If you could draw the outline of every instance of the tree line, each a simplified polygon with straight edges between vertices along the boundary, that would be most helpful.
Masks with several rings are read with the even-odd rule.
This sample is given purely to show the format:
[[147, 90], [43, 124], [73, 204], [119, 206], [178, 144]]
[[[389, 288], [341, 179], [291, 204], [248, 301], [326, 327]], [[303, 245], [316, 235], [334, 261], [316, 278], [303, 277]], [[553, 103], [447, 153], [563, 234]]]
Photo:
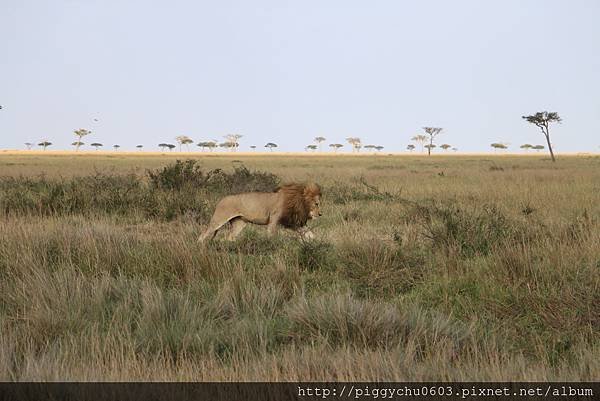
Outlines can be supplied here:
[[[555, 112], [542, 111], [531, 115], [522, 116], [523, 119], [539, 128], [543, 133], [552, 161], [556, 161], [550, 138], [549, 128], [552, 123], [560, 123], [563, 119]], [[422, 128], [423, 132], [416, 135], [411, 138], [412, 143], [408, 144], [406, 148], [409, 152], [413, 152], [418, 144], [422, 153], [426, 148], [428, 156], [439, 146], [435, 143], [437, 138], [442, 132], [444, 128], [427, 126]], [[229, 134], [224, 136], [224, 141], [211, 140], [199, 142], [195, 145], [203, 150], [207, 149], [211, 151], [218, 147], [235, 151], [239, 148], [239, 140], [244, 136], [239, 134]], [[370, 144], [364, 145], [360, 137], [349, 137], [345, 139], [352, 152], [358, 153], [362, 149], [375, 150], [379, 152], [385, 148], [381, 145]], [[81, 128], [73, 131], [76, 139], [72, 144], [77, 152], [84, 145], [83, 138], [90, 135], [92, 131]], [[304, 147], [305, 151], [322, 151], [322, 145], [327, 139], [322, 136], [316, 136], [312, 143]], [[189, 136], [182, 135], [174, 137], [180, 151], [184, 145], [188, 151], [194, 142]], [[539, 151], [545, 149], [544, 145], [523, 144], [519, 147], [526, 151], [531, 149]], [[490, 145], [494, 151], [508, 149], [509, 143], [494, 142]], [[163, 151], [167, 150], [172, 151], [177, 145], [170, 143], [161, 143], [157, 146]], [[341, 143], [329, 143], [328, 145], [335, 153], [345, 145]], [[442, 143], [439, 147], [445, 151], [451, 149], [455, 152], [459, 149], [447, 143]], [[53, 144], [45, 139], [37, 144], [44, 150]], [[277, 143], [269, 142], [263, 146], [271, 151], [278, 147]], [[89, 144], [97, 150], [105, 145], [97, 141]], [[118, 143], [111, 145], [116, 152], [120, 147]], [[34, 143], [26, 142], [27, 149], [31, 149]], [[145, 145], [139, 144], [135, 147], [141, 151]], [[251, 150], [256, 150], [257, 145], [250, 145]]]

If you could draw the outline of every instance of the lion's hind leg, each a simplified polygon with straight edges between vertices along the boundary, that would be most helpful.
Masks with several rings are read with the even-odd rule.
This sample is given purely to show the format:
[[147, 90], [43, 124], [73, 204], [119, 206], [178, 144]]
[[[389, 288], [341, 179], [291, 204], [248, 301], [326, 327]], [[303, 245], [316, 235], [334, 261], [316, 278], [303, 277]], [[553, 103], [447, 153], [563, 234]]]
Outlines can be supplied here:
[[224, 217], [218, 216], [216, 212], [204, 233], [200, 236], [198, 241], [201, 243], [205, 242], [207, 239], [212, 240], [216, 235], [221, 228], [229, 222], [233, 220], [241, 220], [238, 216]]
[[232, 241], [236, 239], [247, 224], [241, 217], [238, 217], [231, 220], [230, 219], [231, 225], [231, 231], [230, 231], [228, 236], [228, 240]]

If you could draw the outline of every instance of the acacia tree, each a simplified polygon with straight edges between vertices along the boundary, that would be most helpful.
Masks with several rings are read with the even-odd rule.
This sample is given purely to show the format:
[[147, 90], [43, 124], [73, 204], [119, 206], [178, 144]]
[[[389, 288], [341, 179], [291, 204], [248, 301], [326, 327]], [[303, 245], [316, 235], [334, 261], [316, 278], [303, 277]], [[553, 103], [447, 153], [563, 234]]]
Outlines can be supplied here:
[[256, 145], [252, 145], [249, 147], [253, 150], [257, 149], [256, 148]]
[[343, 145], [338, 143], [333, 143], [335, 144], [331, 144], [328, 146], [334, 149], [334, 152], [337, 152], [338, 149], [342, 147], [343, 147]]
[[545, 147], [542, 145], [534, 145], [536, 146], [532, 146], [532, 150], [533, 149], [539, 152], [539, 151], [544, 149]]
[[27, 148], [27, 150], [31, 150], [31, 149], [33, 145], [32, 143], [26, 142], [25, 145]]
[[415, 149], [415, 145], [411, 144], [409, 144], [406, 149], [411, 152]]
[[39, 143], [38, 142], [38, 146], [41, 146], [43, 149], [45, 151], [47, 147], [52, 145], [52, 143], [46, 140], [43, 141]]
[[161, 143], [158, 145], [159, 149], [160, 147], [163, 152], [164, 152], [165, 148], [167, 148], [168, 145], [165, 143]]
[[423, 127], [423, 129], [428, 136], [429, 134], [429, 146], [425, 146], [428, 150], [428, 155], [430, 156], [431, 154], [431, 150], [437, 146], [434, 146], [433, 141], [437, 135], [439, 135], [443, 129], [444, 128], [434, 127]]
[[525, 150], [526, 151], [527, 151], [533, 147], [533, 145], [529, 144], [524, 144], [520, 146], [520, 148]]
[[224, 142], [218, 145], [221, 147], [231, 149], [233, 152], [238, 146], [239, 148], [239, 143], [235, 142]]
[[361, 141], [361, 139], [357, 137], [348, 137], [350, 138], [346, 138], [346, 140], [352, 147], [353, 153], [354, 151], [358, 152], [362, 146]]
[[186, 146], [189, 151], [189, 144], [193, 143], [193, 140], [189, 137], [185, 135], [180, 135], [175, 138], [176, 140], [179, 144], [179, 148], [180, 152], [182, 151], [181, 147], [183, 146], [181, 145], [186, 145]]
[[364, 148], [367, 149], [375, 149], [376, 147], [376, 145], [368, 144], [369, 145], [365, 145]]
[[431, 154], [431, 150], [436, 147], [438, 146], [434, 144], [428, 144], [423, 147], [427, 148], [429, 156]]
[[103, 146], [103, 144], [99, 143], [92, 143], [90, 146], [97, 148], [95, 149], [98, 150], [98, 148]]
[[[92, 133], [92, 132], [86, 129], [81, 128], [74, 131], [74, 133], [78, 139], [76, 142], [73, 142], [73, 145], [76, 146], [76, 151], [78, 151], [80, 146], [83, 145], [82, 138]], [[79, 142], [79, 145], [75, 145], [78, 144]]]
[[310, 150], [315, 151], [317, 149], [317, 145], [311, 144], [312, 145], [307, 145], [305, 148], [306, 151]]
[[144, 146], [140, 144], [138, 144], [140, 145], [136, 145], [136, 148], [140, 149], [138, 150], [141, 151], [143, 147]]
[[451, 145], [449, 144], [444, 144], [440, 145], [440, 147], [441, 148], [445, 151], [447, 151], [450, 147], [451, 149]]
[[507, 147], [505, 144], [501, 143], [493, 143], [490, 145], [496, 152], [499, 149], [503, 150], [508, 148]]
[[166, 144], [166, 147], [170, 150], [168, 151], [172, 151], [176, 146], [172, 144]]
[[113, 146], [114, 150], [117, 151], [120, 147], [120, 145], [116, 144], [114, 145]]
[[541, 111], [543, 112], [538, 112], [533, 115], [526, 116], [522, 116], [526, 121], [537, 126], [542, 132], [545, 136], [549, 151], [551, 156], [552, 162], [555, 162], [555, 157], [553, 152], [552, 145], [550, 140], [549, 125], [552, 123], [560, 123], [562, 120], [557, 112], [553, 112]]
[[71, 145], [76, 147], [76, 150], [81, 146], [85, 145], [85, 143], [78, 141], [76, 141], [71, 144]]
[[316, 142], [319, 148], [319, 151], [321, 151], [321, 143], [327, 140], [325, 139], [327, 138], [320, 136], [314, 138], [314, 142]]
[[275, 148], [279, 146], [278, 145], [274, 143], [270, 142], [266, 144], [265, 147], [270, 149], [270, 151], [272, 151], [274, 147]]
[[226, 138], [226, 143], [229, 143], [229, 146], [223, 146], [229, 148], [233, 151], [235, 151], [239, 146], [239, 142], [238, 144], [239, 139], [243, 137], [243, 135], [237, 134], [229, 134], [224, 136], [225, 140]]
[[414, 136], [411, 139], [411, 140], [416, 142], [417, 143], [421, 146], [421, 152], [423, 152], [424, 144], [426, 143], [427, 139], [428, 138], [424, 135], [421, 134]]
[[378, 145], [379, 146], [375, 146], [375, 149], [379, 152], [384, 149], [384, 146]]

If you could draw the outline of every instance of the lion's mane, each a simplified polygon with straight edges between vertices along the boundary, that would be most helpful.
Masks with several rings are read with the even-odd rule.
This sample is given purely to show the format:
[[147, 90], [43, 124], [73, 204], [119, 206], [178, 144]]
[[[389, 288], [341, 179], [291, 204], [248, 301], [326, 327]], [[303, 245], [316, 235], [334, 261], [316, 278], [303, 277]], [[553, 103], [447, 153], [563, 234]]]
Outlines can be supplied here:
[[305, 184], [288, 184], [277, 188], [276, 192], [280, 193], [284, 195], [283, 206], [283, 213], [279, 222], [285, 227], [294, 229], [304, 226], [310, 218], [310, 201], [316, 197], [321, 195], [321, 191], [319, 186], [315, 184], [303, 185]]

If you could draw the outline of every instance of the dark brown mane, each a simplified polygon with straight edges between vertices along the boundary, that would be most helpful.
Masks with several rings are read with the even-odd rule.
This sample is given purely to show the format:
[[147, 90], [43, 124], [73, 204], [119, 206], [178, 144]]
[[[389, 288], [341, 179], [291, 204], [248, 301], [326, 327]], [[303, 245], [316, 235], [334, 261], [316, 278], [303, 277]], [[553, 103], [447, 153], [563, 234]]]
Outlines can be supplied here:
[[320, 188], [315, 184], [303, 185], [305, 184], [287, 184], [278, 188], [276, 192], [284, 194], [283, 209], [283, 213], [279, 221], [281, 225], [290, 228], [298, 228], [304, 226], [309, 219], [310, 207], [309, 201], [313, 198], [320, 195]]

